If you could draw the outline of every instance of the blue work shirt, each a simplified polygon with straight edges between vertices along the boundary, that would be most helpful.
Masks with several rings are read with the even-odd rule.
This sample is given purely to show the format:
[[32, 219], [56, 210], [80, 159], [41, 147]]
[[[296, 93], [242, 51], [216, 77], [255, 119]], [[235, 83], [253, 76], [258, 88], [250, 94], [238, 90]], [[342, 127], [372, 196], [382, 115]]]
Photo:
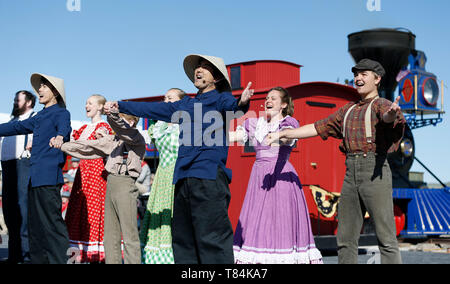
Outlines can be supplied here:
[[64, 142], [69, 141], [71, 132], [70, 112], [56, 104], [52, 106], [45, 108], [32, 117], [22, 121], [16, 121], [0, 124], [0, 136], [11, 136], [28, 134], [33, 133], [33, 138], [30, 162], [31, 187], [50, 186], [64, 184], [62, 169], [65, 163], [66, 156], [61, 150], [53, 148], [49, 146], [50, 139], [59, 135], [64, 137]]
[[173, 182], [175, 185], [178, 180], [189, 177], [214, 180], [216, 179], [218, 167], [222, 168], [231, 182], [232, 174], [231, 170], [225, 167], [228, 154], [227, 132], [228, 124], [227, 118], [233, 119], [247, 112], [249, 108], [249, 103], [242, 107], [238, 106], [238, 100], [229, 92], [225, 92], [219, 93], [216, 89], [210, 92], [198, 94], [193, 98], [186, 96], [182, 99], [174, 103], [154, 102], [118, 102], [120, 112], [137, 116], [174, 123], [180, 123], [180, 131], [178, 157], [176, 162]]

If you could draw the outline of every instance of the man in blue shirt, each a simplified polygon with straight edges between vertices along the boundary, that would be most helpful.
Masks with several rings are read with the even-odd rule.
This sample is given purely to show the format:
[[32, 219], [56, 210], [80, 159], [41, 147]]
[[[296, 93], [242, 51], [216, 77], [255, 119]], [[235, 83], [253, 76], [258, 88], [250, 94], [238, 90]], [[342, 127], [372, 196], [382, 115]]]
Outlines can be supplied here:
[[52, 147], [60, 147], [64, 141], [69, 141], [71, 131], [70, 120], [70, 114], [65, 107], [65, 96], [63, 79], [41, 74], [32, 74], [31, 79], [31, 84], [38, 95], [39, 103], [44, 105], [44, 109], [29, 119], [0, 124], [0, 136], [6, 136], [23, 135], [33, 133], [33, 139], [30, 162], [30, 183], [31, 187], [28, 192], [28, 208], [30, 256], [32, 263], [67, 263], [67, 251], [69, 244], [67, 229], [61, 214], [61, 205], [60, 187], [64, 183], [62, 169], [65, 163], [65, 156], [60, 150]]
[[248, 111], [250, 98], [254, 91], [249, 89], [250, 83], [244, 91], [239, 101], [231, 94], [231, 86], [226, 67], [222, 59], [217, 57], [201, 55], [188, 55], [184, 61], [184, 70], [198, 91], [197, 95], [193, 98], [186, 96], [181, 100], [173, 103], [113, 102], [107, 103], [106, 108], [113, 108], [118, 107], [120, 112], [167, 122], [180, 123], [180, 143], [173, 181], [176, 184], [172, 227], [173, 247], [175, 263], [199, 263], [203, 264], [234, 263], [233, 248], [233, 232], [228, 214], [228, 209], [230, 198], [230, 191], [228, 185], [231, 181], [231, 170], [226, 168], [228, 152], [227, 134], [228, 120], [236, 118]]

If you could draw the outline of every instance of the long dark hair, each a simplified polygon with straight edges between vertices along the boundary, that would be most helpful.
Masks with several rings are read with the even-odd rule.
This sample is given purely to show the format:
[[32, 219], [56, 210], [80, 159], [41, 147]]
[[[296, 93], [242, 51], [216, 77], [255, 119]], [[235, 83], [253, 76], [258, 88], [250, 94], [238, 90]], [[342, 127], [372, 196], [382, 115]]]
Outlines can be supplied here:
[[19, 109], [17, 101], [18, 99], [19, 94], [23, 93], [25, 96], [25, 102], [27, 103], [31, 101], [31, 108], [34, 108], [36, 100], [36, 96], [32, 93], [29, 91], [25, 90], [21, 90], [15, 93], [15, 95], [13, 109], [11, 115], [15, 118], [22, 114], [21, 111], [21, 109]]

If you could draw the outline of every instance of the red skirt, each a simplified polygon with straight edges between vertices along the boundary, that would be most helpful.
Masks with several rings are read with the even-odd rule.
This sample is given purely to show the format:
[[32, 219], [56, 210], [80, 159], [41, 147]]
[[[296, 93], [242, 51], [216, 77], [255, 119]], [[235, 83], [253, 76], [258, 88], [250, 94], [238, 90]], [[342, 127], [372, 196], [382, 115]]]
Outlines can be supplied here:
[[77, 253], [77, 262], [103, 262], [105, 257], [103, 241], [104, 233], [104, 208], [106, 189], [106, 177], [107, 173], [104, 169], [104, 163], [103, 159], [96, 159], [94, 160], [81, 160], [75, 178], [72, 189], [65, 219], [67, 225], [71, 247], [78, 248]]

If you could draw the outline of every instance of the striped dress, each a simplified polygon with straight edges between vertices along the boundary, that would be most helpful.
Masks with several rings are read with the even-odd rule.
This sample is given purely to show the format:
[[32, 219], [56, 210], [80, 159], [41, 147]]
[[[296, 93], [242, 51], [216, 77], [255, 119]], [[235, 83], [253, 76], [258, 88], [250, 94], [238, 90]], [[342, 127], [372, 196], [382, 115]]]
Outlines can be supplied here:
[[165, 122], [159, 121], [149, 127], [149, 134], [152, 140], [159, 152], [159, 164], [154, 179], [148, 201], [144, 219], [141, 225], [140, 237], [142, 249], [142, 261], [146, 264], [174, 264], [172, 245], [171, 223], [173, 212], [174, 192], [173, 177], [175, 163], [177, 159], [179, 142], [179, 124], [173, 124], [171, 125]]

